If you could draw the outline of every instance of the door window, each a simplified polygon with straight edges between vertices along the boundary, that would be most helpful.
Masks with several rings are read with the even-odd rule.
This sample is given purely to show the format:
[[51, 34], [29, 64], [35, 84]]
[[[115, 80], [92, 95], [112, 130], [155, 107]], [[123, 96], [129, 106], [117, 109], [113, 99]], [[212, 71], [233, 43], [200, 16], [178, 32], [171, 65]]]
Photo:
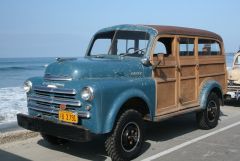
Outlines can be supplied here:
[[154, 55], [160, 54], [164, 54], [165, 57], [171, 55], [172, 53], [172, 46], [173, 38], [160, 38], [157, 42], [154, 52]]
[[194, 56], [194, 38], [180, 38], [179, 45], [179, 52], [180, 56]]

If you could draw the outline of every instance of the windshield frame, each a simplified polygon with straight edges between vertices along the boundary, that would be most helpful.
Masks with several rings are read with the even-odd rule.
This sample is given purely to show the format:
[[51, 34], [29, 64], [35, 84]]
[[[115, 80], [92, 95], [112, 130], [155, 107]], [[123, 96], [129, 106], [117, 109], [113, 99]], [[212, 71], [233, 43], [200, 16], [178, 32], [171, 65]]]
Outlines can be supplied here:
[[[87, 50], [85, 56], [88, 57], [96, 57], [96, 55], [91, 55], [91, 51], [93, 47], [94, 43], [96, 39], [96, 36], [100, 34], [104, 34], [106, 32], [115, 32], [114, 35], [113, 39], [109, 48], [109, 51], [111, 50], [112, 44], [114, 42], [115, 36], [118, 31], [127, 31], [131, 32], [135, 31], [144, 32], [147, 34], [148, 34], [148, 40], [145, 52], [140, 58], [145, 57], [149, 57], [150, 50], [153, 43], [154, 38], [157, 34], [157, 31], [155, 29], [148, 27], [144, 26], [130, 25], [119, 25], [121, 26], [116, 26], [108, 28], [103, 29], [96, 33], [92, 38], [90, 42]], [[110, 55], [109, 52], [101, 56], [99, 57], [110, 56], [114, 56], [118, 57], [121, 55]], [[123, 55], [126, 56], [128, 55]], [[132, 55], [131, 57], [133, 57]]]

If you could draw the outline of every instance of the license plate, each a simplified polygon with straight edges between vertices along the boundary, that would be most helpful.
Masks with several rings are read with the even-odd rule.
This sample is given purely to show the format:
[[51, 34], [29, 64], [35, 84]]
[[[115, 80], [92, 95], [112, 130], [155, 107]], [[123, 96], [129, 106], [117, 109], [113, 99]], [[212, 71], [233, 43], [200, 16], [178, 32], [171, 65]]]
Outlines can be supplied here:
[[72, 123], [78, 123], [78, 115], [72, 112], [68, 111], [60, 110], [59, 113], [59, 120], [62, 121]]

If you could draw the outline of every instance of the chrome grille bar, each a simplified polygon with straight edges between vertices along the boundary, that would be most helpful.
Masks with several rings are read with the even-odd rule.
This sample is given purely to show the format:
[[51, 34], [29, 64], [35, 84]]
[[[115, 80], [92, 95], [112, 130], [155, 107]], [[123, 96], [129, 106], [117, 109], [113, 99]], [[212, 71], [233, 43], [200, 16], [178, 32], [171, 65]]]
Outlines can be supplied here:
[[69, 94], [74, 95], [76, 94], [76, 90], [74, 89], [69, 89], [63, 88], [65, 89], [61, 88], [63, 89], [59, 88], [51, 88], [40, 86], [34, 86], [34, 90], [36, 91], [45, 92], [51, 93], [64, 94]]
[[42, 96], [38, 95], [36, 96], [29, 96], [28, 99], [31, 100], [41, 102], [53, 104], [63, 104], [72, 106], [76, 106], [80, 107], [81, 106], [81, 102], [77, 100], [61, 98], [50, 97], [48, 96]]
[[228, 88], [227, 86], [228, 91], [237, 92], [239, 92], [240, 90], [240, 85], [228, 85]]
[[42, 105], [31, 103], [29, 103], [28, 106], [28, 108], [38, 111], [43, 112], [54, 114], [58, 114], [58, 110], [56, 109], [54, 109], [48, 106]]

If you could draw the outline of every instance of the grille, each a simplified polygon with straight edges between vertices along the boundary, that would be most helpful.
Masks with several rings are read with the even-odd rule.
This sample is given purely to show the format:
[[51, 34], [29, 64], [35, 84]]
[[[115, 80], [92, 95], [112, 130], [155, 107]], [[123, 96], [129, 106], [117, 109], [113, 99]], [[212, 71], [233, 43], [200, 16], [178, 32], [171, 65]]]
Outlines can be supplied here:
[[34, 93], [28, 96], [28, 108], [38, 111], [48, 114], [53, 114], [57, 115], [59, 110], [59, 105], [62, 104], [66, 105], [67, 109], [71, 111], [75, 111], [77, 108], [81, 107], [81, 102], [78, 100], [76, 100], [76, 91], [75, 89], [57, 88], [51, 88], [40, 86], [36, 86], [33, 88], [34, 92]]
[[239, 84], [235, 84], [234, 81], [230, 80], [228, 84], [228, 88], [227, 86], [228, 91], [237, 92], [239, 92], [240, 90], [240, 85]]

